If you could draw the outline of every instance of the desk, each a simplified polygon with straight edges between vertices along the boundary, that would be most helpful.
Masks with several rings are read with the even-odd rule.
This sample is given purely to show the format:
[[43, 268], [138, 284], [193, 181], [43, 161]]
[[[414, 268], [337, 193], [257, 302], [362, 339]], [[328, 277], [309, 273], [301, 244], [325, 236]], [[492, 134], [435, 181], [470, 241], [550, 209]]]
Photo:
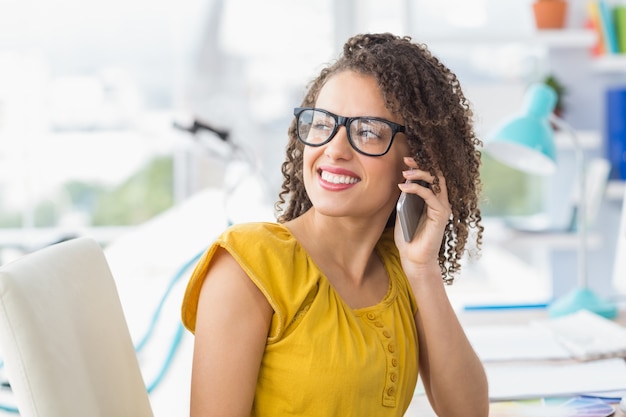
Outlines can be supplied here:
[[[524, 324], [534, 320], [548, 317], [545, 309], [504, 309], [500, 310], [487, 310], [465, 311], [458, 314], [459, 319], [462, 325], [466, 326], [502, 324]], [[437, 417], [430, 405], [425, 395], [418, 392], [414, 397], [405, 417]], [[622, 325], [626, 325], [626, 311], [622, 309], [616, 321]], [[626, 413], [623, 413], [615, 403], [617, 410], [613, 417], [626, 417]], [[497, 414], [493, 414], [489, 417], [501, 417]]]

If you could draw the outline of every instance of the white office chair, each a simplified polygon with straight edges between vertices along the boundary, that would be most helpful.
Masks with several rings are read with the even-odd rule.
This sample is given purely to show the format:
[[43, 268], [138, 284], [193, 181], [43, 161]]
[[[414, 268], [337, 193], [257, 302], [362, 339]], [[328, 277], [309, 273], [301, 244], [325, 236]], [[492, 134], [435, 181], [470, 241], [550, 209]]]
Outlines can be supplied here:
[[100, 245], [90, 238], [78, 238], [49, 246], [20, 258], [0, 268], [0, 354], [5, 362], [6, 371], [21, 417], [153, 417], [152, 409], [114, 280]]

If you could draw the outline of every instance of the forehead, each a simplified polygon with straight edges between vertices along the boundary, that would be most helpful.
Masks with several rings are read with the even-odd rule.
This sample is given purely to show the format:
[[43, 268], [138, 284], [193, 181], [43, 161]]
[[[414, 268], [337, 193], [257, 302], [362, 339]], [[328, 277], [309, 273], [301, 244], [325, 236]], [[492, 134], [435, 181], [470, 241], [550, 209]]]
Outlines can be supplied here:
[[315, 107], [322, 108], [343, 116], [351, 117], [362, 116], [375, 116], [398, 122], [398, 120], [386, 107], [382, 92], [376, 80], [373, 76], [365, 75], [351, 71], [343, 71], [330, 77], [321, 89], [318, 95], [316, 102]]

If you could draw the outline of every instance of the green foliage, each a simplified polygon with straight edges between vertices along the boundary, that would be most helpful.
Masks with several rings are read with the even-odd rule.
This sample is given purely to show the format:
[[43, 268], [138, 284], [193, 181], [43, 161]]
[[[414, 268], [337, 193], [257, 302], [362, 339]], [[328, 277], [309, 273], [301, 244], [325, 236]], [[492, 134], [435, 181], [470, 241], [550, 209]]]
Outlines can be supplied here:
[[561, 114], [565, 111], [564, 98], [567, 92], [567, 89], [555, 75], [549, 73], [542, 82], [552, 88], [553, 88], [557, 95], [557, 101], [555, 107], [555, 111], [557, 114]]
[[92, 225], [96, 226], [107, 225], [132, 225], [139, 224], [170, 208], [174, 204], [173, 193], [173, 163], [171, 157], [161, 157], [154, 160], [144, 168], [115, 189], [99, 195], [92, 211]]
[[485, 153], [482, 156], [481, 177], [483, 184], [481, 211], [484, 216], [525, 216], [539, 213], [542, 209], [542, 184], [541, 177], [530, 175], [502, 164]]
[[[116, 225], [134, 225], [142, 223], [169, 208], [173, 206], [173, 162], [170, 156], [156, 158], [118, 187], [110, 189], [99, 184], [87, 183], [79, 181], [71, 181], [63, 185], [59, 192], [38, 203], [34, 211], [34, 223], [36, 227], [52, 227], [58, 225], [63, 214], [72, 212], [83, 213], [91, 217], [91, 225], [95, 226]], [[22, 226], [22, 216], [20, 212], [0, 213], [0, 227], [11, 228]]]
[[80, 182], [78, 181], [70, 181], [64, 185], [64, 191], [66, 192], [69, 199], [69, 204], [76, 209], [87, 212], [91, 210], [97, 202], [101, 195], [105, 194], [107, 192], [106, 188], [97, 184]]
[[35, 227], [45, 227], [54, 225], [58, 223], [60, 216], [60, 209], [57, 204], [53, 201], [49, 200], [45, 200], [37, 205], [34, 216], [35, 222]]
[[22, 217], [20, 213], [14, 212], [2, 212], [0, 215], [0, 228], [16, 228], [21, 226], [22, 222]]

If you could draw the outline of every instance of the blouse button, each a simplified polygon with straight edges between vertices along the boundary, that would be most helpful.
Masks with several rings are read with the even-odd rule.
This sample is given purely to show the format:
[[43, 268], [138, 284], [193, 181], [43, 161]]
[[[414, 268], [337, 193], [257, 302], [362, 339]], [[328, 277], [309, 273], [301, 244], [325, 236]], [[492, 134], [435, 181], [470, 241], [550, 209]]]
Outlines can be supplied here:
[[367, 318], [371, 320], [375, 320], [376, 319], [376, 315], [374, 313], [370, 312], [371, 313], [367, 313]]
[[385, 326], [380, 322], [375, 322], [374, 325], [379, 328], [381, 328]]
[[388, 346], [388, 350], [390, 353], [394, 353], [395, 351], [395, 347], [394, 345], [390, 343]]
[[391, 362], [393, 367], [397, 367], [398, 366], [398, 362], [397, 358], [393, 358]]
[[391, 382], [396, 382], [397, 380], [397, 374], [393, 373], [392, 374], [391, 372], [390, 377]]
[[387, 395], [391, 397], [393, 397], [395, 394], [395, 388], [393, 387], [389, 387], [387, 390]]
[[386, 338], [390, 338], [391, 336], [390, 332], [387, 330], [385, 330], [384, 329], [383, 334]]

